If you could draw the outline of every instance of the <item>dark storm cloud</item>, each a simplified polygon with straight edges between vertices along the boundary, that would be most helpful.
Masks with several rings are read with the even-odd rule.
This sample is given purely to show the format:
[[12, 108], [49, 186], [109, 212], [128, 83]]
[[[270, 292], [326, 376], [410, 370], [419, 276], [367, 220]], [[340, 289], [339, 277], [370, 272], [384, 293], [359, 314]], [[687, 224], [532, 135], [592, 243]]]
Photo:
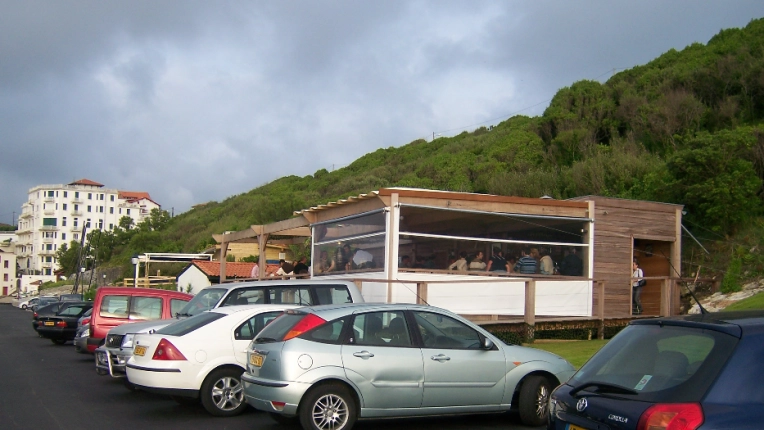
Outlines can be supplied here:
[[681, 49], [694, 42], [704, 43], [722, 28], [745, 26], [752, 19], [764, 16], [764, 3], [756, 1], [529, 2], [453, 1], [363, 2], [352, 1], [202, 2], [9, 1], [0, 0], [0, 184], [0, 222], [10, 223], [33, 185], [66, 183], [85, 177], [119, 189], [148, 191], [157, 202], [177, 213], [203, 201], [222, 200], [288, 174], [308, 175], [322, 168], [338, 168], [377, 148], [401, 145], [437, 133], [450, 135], [498, 122], [515, 113], [539, 115], [558, 89], [581, 79], [606, 80], [614, 70], [642, 64], [672, 48]]

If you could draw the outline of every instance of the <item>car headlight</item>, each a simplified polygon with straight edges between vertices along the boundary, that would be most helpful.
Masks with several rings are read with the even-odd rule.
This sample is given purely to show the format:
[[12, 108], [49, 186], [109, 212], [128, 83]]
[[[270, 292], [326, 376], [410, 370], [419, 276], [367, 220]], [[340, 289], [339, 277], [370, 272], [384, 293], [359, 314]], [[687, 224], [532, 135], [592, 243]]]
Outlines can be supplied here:
[[133, 344], [134, 334], [126, 334], [123, 338], [121, 345], [121, 348], [133, 348]]

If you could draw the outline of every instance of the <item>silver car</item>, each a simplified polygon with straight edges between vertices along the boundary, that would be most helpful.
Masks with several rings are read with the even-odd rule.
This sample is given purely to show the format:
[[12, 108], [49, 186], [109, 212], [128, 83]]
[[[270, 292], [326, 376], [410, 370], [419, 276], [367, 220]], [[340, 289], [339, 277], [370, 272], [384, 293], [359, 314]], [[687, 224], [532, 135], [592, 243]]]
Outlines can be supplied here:
[[523, 423], [535, 426], [547, 423], [548, 397], [552, 389], [569, 378], [575, 371], [571, 364], [559, 356], [535, 349], [506, 344], [475, 324], [446, 310], [423, 305], [393, 304], [350, 304], [307, 307], [287, 311], [258, 334], [249, 347], [247, 371], [242, 375], [245, 398], [254, 408], [268, 412], [277, 422], [300, 421], [304, 429], [350, 430], [357, 419], [496, 412], [517, 408]]

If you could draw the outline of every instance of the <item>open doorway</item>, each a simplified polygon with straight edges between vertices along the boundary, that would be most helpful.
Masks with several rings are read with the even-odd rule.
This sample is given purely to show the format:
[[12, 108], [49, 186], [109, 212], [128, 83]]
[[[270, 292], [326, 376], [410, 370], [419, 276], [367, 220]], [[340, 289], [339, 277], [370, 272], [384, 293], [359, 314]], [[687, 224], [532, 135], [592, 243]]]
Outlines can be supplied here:
[[[642, 269], [645, 277], [670, 277], [672, 273], [670, 257], [671, 255], [671, 243], [668, 242], [640, 239], [635, 238], [633, 241], [633, 258], [637, 260], [641, 269]], [[642, 309], [642, 315], [655, 316], [660, 315], [660, 299], [662, 280], [656, 279], [648, 279], [646, 284], [643, 288], [641, 296]]]

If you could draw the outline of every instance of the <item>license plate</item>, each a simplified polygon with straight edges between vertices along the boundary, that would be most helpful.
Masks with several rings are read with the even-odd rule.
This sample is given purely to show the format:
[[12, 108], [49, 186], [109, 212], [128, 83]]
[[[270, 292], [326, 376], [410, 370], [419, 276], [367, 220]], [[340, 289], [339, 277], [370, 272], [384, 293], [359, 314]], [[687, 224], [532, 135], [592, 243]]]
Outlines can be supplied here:
[[43, 323], [45, 324], [43, 325], [48, 326], [54, 326], [54, 322], [50, 321], [47, 321]]
[[139, 345], [135, 347], [134, 354], [138, 356], [144, 356], [148, 347]]
[[566, 428], [566, 430], [588, 430], [584, 428], [573, 424], [568, 424]]
[[257, 354], [253, 353], [249, 356], [249, 360], [250, 364], [256, 367], [261, 367], [263, 364], [264, 356]]

